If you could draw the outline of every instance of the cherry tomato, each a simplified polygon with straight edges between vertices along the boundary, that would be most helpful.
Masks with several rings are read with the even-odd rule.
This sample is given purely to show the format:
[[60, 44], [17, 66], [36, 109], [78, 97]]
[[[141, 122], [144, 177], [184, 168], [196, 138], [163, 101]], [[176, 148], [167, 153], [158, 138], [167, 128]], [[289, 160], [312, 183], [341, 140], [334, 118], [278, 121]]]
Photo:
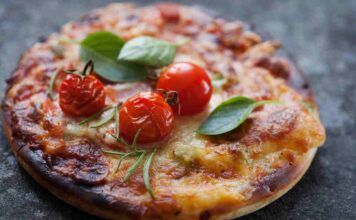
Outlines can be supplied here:
[[69, 115], [74, 116], [89, 116], [99, 111], [105, 107], [105, 100], [106, 96], [103, 83], [93, 75], [84, 76], [82, 77], [78, 75], [72, 74], [68, 74], [65, 80], [61, 84], [59, 90], [59, 101], [62, 111]]
[[198, 66], [191, 63], [181, 62], [179, 63], [175, 63], [170, 65], [164, 69], [159, 78], [157, 85], [157, 90], [171, 91], [175, 91], [178, 93], [179, 105], [171, 106], [176, 113], [180, 113], [182, 115], [190, 115], [199, 113], [204, 110], [209, 102], [212, 95], [213, 88], [212, 87], [211, 81], [205, 70]]
[[173, 127], [174, 114], [170, 106], [167, 104], [162, 96], [156, 93], [152, 92], [144, 92], [136, 95], [124, 102], [119, 111], [119, 119], [120, 135], [131, 144], [135, 136], [140, 129], [140, 132], [138, 136], [137, 143], [143, 143], [141, 144], [149, 143], [162, 140], [170, 133]]

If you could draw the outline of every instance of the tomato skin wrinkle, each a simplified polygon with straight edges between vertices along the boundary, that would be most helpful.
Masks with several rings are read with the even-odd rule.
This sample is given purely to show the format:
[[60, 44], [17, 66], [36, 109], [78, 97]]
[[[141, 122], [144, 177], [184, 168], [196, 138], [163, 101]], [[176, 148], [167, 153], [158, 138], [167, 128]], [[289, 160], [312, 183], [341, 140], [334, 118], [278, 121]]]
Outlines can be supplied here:
[[173, 127], [174, 114], [170, 106], [167, 104], [162, 96], [156, 93], [152, 92], [144, 92], [136, 95], [127, 100], [121, 107], [119, 111], [120, 131], [120, 135], [127, 141], [131, 143], [133, 140], [136, 133], [141, 129], [137, 142], [141, 144], [145, 144], [154, 142], [162, 140], [170, 133]]
[[[181, 62], [179, 63], [174, 63], [165, 68], [161, 74], [157, 84], [157, 89], [167, 91], [175, 91], [178, 93], [179, 105], [172, 106], [174, 112], [183, 115], [193, 115], [201, 112], [205, 109], [209, 102], [211, 98], [213, 90], [212, 86], [211, 81], [205, 70], [198, 66], [194, 64], [186, 62]], [[180, 112], [178, 111], [180, 106]]]
[[82, 76], [77, 75], [73, 74], [68, 74], [61, 84], [59, 90], [59, 101], [62, 111], [71, 116], [78, 117], [86, 117], [91, 115], [99, 111], [105, 107], [105, 100], [106, 96], [104, 86], [101, 81], [97, 79], [94, 75]]

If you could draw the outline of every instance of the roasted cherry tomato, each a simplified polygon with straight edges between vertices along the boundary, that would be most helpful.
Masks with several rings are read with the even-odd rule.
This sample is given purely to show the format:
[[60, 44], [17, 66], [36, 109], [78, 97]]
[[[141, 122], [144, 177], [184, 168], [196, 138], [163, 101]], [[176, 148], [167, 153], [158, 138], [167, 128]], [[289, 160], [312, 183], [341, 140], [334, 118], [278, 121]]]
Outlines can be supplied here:
[[132, 97], [125, 102], [124, 102], [119, 111], [119, 120], [120, 134], [123, 138], [131, 143], [134, 139], [135, 135], [139, 132], [137, 142], [142, 144], [149, 143], [162, 140], [170, 133], [173, 127], [174, 114], [170, 106], [167, 104], [162, 96], [156, 93], [152, 92], [143, 92], [145, 93], [140, 93]]
[[105, 93], [104, 86], [100, 80], [99, 80], [93, 75], [82, 76], [74, 74], [69, 74], [66, 78], [61, 84], [59, 90], [59, 101], [61, 109], [67, 114], [73, 116], [89, 116], [101, 110], [105, 105], [105, 99], [106, 95]]
[[175, 112], [184, 115], [190, 115], [194, 114], [199, 113], [204, 110], [209, 102], [212, 95], [213, 88], [212, 87], [211, 81], [205, 70], [200, 67], [196, 65], [191, 63], [182, 62], [180, 63], [175, 63], [170, 65], [164, 69], [159, 78], [157, 85], [157, 90], [170, 91], [174, 91], [178, 93], [178, 105], [173, 105], [172, 107]]

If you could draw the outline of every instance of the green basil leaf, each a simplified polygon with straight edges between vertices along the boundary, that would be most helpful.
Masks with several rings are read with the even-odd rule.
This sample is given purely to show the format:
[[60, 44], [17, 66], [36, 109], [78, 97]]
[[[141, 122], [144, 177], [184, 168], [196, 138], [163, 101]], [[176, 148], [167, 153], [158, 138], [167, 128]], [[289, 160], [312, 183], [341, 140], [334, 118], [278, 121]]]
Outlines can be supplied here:
[[128, 62], [118, 62], [116, 59], [120, 51], [124, 44], [123, 40], [117, 36], [109, 32], [96, 32], [88, 35], [80, 44], [80, 59], [86, 62], [93, 59], [95, 66], [95, 72], [100, 76], [110, 81], [115, 82], [125, 82], [142, 80], [146, 78], [147, 72], [145, 68], [136, 64]]
[[125, 42], [125, 41], [120, 38], [116, 35], [110, 32], [100, 31], [99, 32], [95, 32], [88, 35], [80, 44], [82, 47], [91, 49], [100, 54], [110, 59], [115, 60], [122, 47], [124, 46]]
[[119, 60], [129, 61], [137, 63], [154, 67], [162, 67], [167, 65], [171, 63], [174, 59], [177, 45], [158, 39], [151, 37], [145, 36], [141, 36], [143, 37], [138, 37], [131, 40], [126, 43], [122, 49], [118, 57]]
[[242, 124], [249, 116], [256, 107], [266, 104], [272, 103], [276, 103], [276, 101], [264, 101], [256, 102], [255, 100], [242, 96], [234, 97], [222, 103], [215, 109], [207, 119], [199, 128], [196, 133], [207, 135], [217, 135], [225, 133], [230, 131], [236, 128]]

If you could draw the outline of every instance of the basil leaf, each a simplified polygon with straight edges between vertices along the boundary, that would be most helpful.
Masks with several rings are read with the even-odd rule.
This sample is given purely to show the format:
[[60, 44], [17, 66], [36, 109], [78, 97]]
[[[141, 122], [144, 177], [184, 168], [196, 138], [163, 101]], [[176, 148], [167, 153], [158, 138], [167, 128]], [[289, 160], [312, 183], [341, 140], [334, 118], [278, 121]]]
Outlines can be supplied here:
[[197, 133], [207, 135], [217, 135], [225, 133], [230, 131], [236, 128], [242, 124], [248, 117], [256, 107], [266, 104], [272, 103], [276, 103], [276, 101], [264, 101], [256, 102], [255, 100], [241, 96], [233, 97], [222, 103], [214, 110], [205, 122], [201, 125], [197, 131]]
[[88, 35], [80, 44], [82, 47], [91, 49], [100, 54], [110, 59], [115, 60], [122, 47], [124, 46], [125, 42], [125, 41], [120, 38], [116, 35], [110, 32], [100, 31], [99, 32], [95, 32]]
[[162, 67], [167, 65], [171, 63], [174, 59], [177, 45], [158, 39], [151, 37], [145, 36], [141, 36], [143, 37], [138, 37], [131, 40], [126, 43], [122, 49], [118, 57], [119, 60], [129, 61], [137, 63], [154, 67]]
[[100, 76], [110, 81], [115, 82], [123, 82], [136, 81], [140, 80], [145, 79], [147, 75], [147, 71], [143, 66], [139, 66], [133, 63], [125, 62], [118, 62], [116, 58], [124, 44], [123, 40], [117, 36], [109, 32], [96, 32], [88, 35], [80, 44], [80, 59], [86, 62], [93, 59], [95, 66], [95, 72]]

